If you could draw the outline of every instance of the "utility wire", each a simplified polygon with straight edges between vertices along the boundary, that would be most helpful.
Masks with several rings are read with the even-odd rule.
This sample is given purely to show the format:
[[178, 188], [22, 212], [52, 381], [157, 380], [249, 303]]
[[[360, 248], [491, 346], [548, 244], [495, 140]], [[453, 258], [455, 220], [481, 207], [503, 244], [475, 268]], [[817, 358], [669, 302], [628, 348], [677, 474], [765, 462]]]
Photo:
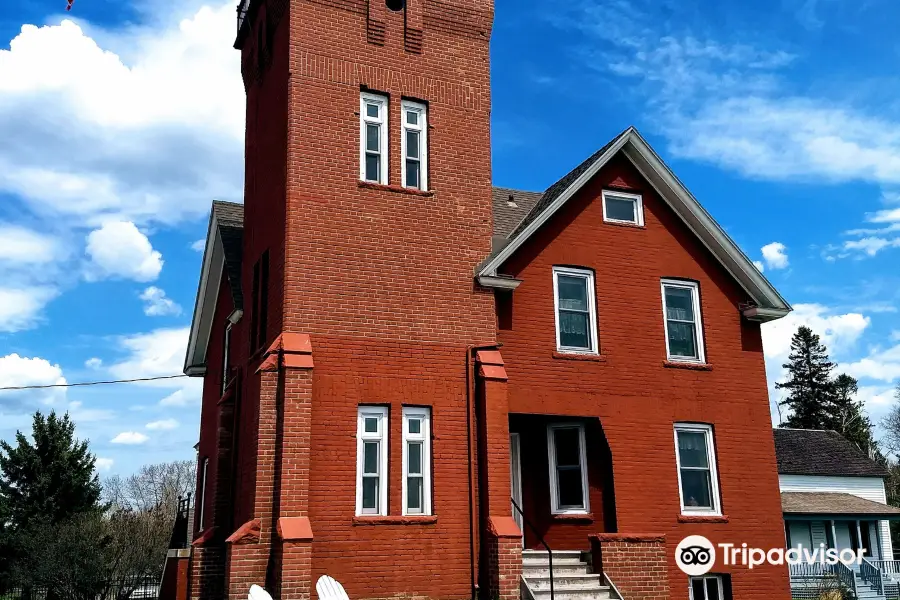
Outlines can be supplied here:
[[0, 387], [0, 391], [8, 391], [38, 389], [78, 387], [100, 385], [142, 382], [172, 379], [187, 377], [187, 375], [181, 374], [176, 375], [160, 376], [152, 377], [101, 381], [40, 385]]

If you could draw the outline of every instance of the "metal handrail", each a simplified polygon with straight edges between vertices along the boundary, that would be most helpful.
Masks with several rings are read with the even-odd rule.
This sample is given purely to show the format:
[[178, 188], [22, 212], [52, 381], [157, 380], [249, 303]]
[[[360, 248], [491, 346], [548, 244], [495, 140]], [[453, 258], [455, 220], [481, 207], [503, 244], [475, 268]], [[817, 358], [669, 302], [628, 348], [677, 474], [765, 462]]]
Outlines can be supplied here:
[[511, 498], [512, 505], [521, 516], [525, 525], [531, 529], [533, 533], [537, 536], [538, 540], [546, 549], [548, 553], [549, 574], [550, 582], [550, 600], [554, 600], [554, 588], [553, 565], [552, 550], [537, 530], [527, 518], [522, 510], [513, 498]]
[[863, 580], [864, 581], [875, 588], [879, 595], [884, 595], [883, 578], [881, 570], [863, 557], [860, 567], [860, 575]]
[[837, 561], [831, 568], [833, 573], [852, 591], [854, 598], [858, 597], [855, 573], [847, 565], [840, 561]]
[[891, 575], [900, 574], [900, 561], [896, 560], [871, 560], [869, 562], [884, 573]]

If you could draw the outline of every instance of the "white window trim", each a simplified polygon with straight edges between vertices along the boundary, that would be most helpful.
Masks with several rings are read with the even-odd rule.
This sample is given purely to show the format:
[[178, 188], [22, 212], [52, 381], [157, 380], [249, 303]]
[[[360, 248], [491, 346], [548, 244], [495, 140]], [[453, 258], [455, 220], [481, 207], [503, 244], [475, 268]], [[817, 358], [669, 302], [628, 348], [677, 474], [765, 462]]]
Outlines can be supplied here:
[[[401, 103], [401, 118], [402, 122], [401, 141], [401, 183], [403, 187], [408, 187], [406, 181], [407, 137], [406, 130], [418, 131], [420, 135], [420, 151], [419, 155], [420, 169], [420, 187], [411, 189], [428, 190], [428, 157], [427, 108], [424, 104], [403, 99]], [[407, 112], [415, 112], [419, 114], [419, 126], [408, 125], [406, 117]]]
[[[602, 190], [602, 202], [603, 218], [605, 222], [626, 224], [640, 226], [644, 225], [643, 207], [641, 194], [630, 193], [613, 190]], [[635, 221], [622, 220], [618, 219], [614, 219], [607, 216], [607, 208], [606, 203], [607, 197], [631, 200], [635, 202]]]
[[[362, 92], [360, 99], [360, 180], [386, 185], [388, 181], [388, 146], [389, 125], [388, 112], [388, 100], [386, 96], [370, 93]], [[380, 126], [380, 179], [376, 181], [366, 179], [366, 124], [376, 124]], [[376, 103], [381, 106], [379, 119], [368, 117], [366, 111], [366, 103]]]
[[[554, 314], [556, 333], [556, 344], [558, 352], [578, 354], [599, 354], [598, 345], [596, 307], [595, 289], [594, 282], [594, 274], [591, 270], [554, 266], [553, 272]], [[561, 334], [559, 318], [559, 301], [558, 278], [560, 274], [584, 278], [587, 280], [587, 299], [589, 315], [589, 332], [591, 349], [563, 346], [561, 342]]]
[[[689, 516], [722, 516], [716, 457], [713, 427], [705, 424], [683, 423], [675, 423], [674, 428], [675, 454], [678, 483], [678, 489], [682, 515]], [[702, 433], [706, 436], [707, 457], [711, 482], [711, 500], [713, 505], [711, 509], [703, 507], [691, 507], [685, 505], [681, 476], [680, 453], [678, 439], [678, 432]]]
[[[700, 300], [699, 283], [691, 281], [670, 279], [661, 279], [661, 290], [665, 339], [667, 360], [673, 362], [682, 362], [706, 364], [704, 337]], [[667, 287], [675, 287], [691, 290], [694, 315], [694, 321], [697, 345], [697, 358], [672, 355], [669, 345], [668, 321], [665, 291]]]
[[[588, 482], [586, 450], [586, 442], [584, 425], [580, 423], [558, 423], [548, 425], [547, 432], [547, 440], [550, 471], [550, 488], [551, 514], [590, 514], [590, 492]], [[559, 506], [556, 455], [554, 439], [554, 431], [559, 429], [577, 429], [579, 433], [579, 454], [580, 468], [582, 480], [583, 508], [563, 508]]]
[[[403, 442], [402, 471], [403, 475], [402, 484], [402, 516], [432, 516], [431, 457], [431, 409], [426, 407], [403, 407]], [[423, 508], [421, 513], [410, 513], [407, 506], [408, 492], [408, 452], [409, 442], [422, 442]], [[411, 434], [408, 430], [408, 422], [410, 418], [416, 418], [422, 421], [420, 434]]]
[[199, 501], [199, 532], [204, 532], [205, 508], [207, 480], [209, 457], [205, 457], [202, 464], [201, 485], [201, 489]]
[[223, 348], [223, 359], [222, 385], [221, 387], [223, 395], [224, 393], [229, 381], [228, 377], [230, 365], [230, 342], [233, 324], [233, 323], [229, 321], [226, 326], [224, 335]]
[[[702, 580], [713, 579], [717, 580], [719, 593], [718, 598], [709, 600], [724, 600], [724, 593], [723, 578], [719, 575], [705, 575], [703, 576], [689, 577], [688, 584], [689, 588], [688, 591], [690, 600], [707, 600], [704, 598], [698, 599], [694, 597], [692, 584], [694, 580]], [[705, 588], [705, 582], [704, 585], [704, 596], [706, 595]]]
[[[360, 406], [358, 410], [357, 433], [356, 516], [387, 516], [388, 492], [388, 437], [389, 423], [387, 407], [375, 406]], [[376, 441], [380, 441], [379, 452], [380, 467], [379, 478], [379, 511], [375, 513], [364, 513], [362, 508], [363, 496], [364, 441]], [[377, 417], [379, 421], [379, 431], [375, 433], [365, 433], [364, 428], [364, 421], [365, 417]]]

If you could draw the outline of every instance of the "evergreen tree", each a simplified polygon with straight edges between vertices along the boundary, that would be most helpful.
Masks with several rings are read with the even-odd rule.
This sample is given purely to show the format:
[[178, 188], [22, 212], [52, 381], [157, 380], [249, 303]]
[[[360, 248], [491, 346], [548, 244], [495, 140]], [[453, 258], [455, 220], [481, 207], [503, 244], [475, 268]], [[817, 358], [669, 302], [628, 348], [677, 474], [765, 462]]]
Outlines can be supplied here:
[[94, 468], [96, 458], [88, 451], [88, 442], [75, 439], [75, 426], [67, 414], [60, 418], [52, 411], [47, 417], [37, 411], [33, 418], [33, 443], [21, 432], [17, 432], [15, 446], [0, 440], [0, 506], [5, 506], [8, 529], [14, 533], [37, 523], [58, 523], [74, 515], [98, 509], [101, 487]]
[[789, 407], [792, 412], [783, 426], [804, 429], [826, 429], [830, 427], [831, 416], [834, 412], [835, 388], [830, 375], [835, 365], [829, 359], [826, 348], [821, 342], [819, 336], [806, 326], [800, 326], [792, 338], [790, 355], [787, 363], [782, 366], [788, 370], [788, 379], [783, 383], [776, 383], [776, 389], [786, 389], [789, 395], [779, 404]]
[[830, 422], [830, 428], [841, 434], [856, 445], [869, 456], [874, 458], [877, 451], [872, 432], [872, 424], [869, 418], [865, 413], [861, 401], [857, 400], [858, 384], [856, 379], [846, 374], [841, 374], [833, 381], [834, 389], [834, 410], [831, 415]]

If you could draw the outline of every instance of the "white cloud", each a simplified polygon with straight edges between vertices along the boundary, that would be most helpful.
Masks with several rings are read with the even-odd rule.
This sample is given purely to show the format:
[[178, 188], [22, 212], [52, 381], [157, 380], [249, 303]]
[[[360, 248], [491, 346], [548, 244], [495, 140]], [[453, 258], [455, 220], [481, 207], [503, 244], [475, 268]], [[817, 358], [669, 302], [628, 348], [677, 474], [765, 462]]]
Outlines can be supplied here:
[[19, 226], [0, 224], [0, 263], [13, 263], [17, 265], [37, 265], [49, 263], [56, 259], [60, 253], [57, 241], [53, 238]]
[[900, 342], [900, 330], [893, 330], [890, 335], [889, 339], [892, 341], [896, 342]]
[[[204, 6], [191, 14], [185, 5], [168, 6], [168, 15], [182, 19], [146, 19], [153, 25], [109, 30], [91, 26], [90, 33], [69, 19], [42, 28], [27, 24], [0, 54], [0, 133], [6, 142], [0, 148], [0, 190], [21, 197], [35, 212], [93, 226], [112, 220], [173, 223], [203, 215], [212, 197], [241, 198], [244, 97], [239, 68], [240, 54], [234, 51], [234, 2], [230, 0], [212, 7]], [[162, 14], [165, 9], [156, 5], [151, 9]]]
[[148, 316], [153, 316], [180, 315], [182, 311], [181, 307], [171, 299], [167, 297], [165, 291], [155, 286], [147, 287], [141, 294], [139, 298], [146, 303], [144, 307], [144, 314]]
[[14, 332], [29, 328], [39, 320], [42, 309], [59, 293], [51, 287], [33, 286], [34, 287], [8, 288], [0, 287], [0, 332]]
[[[45, 385], [58, 385], [67, 383], [60, 366], [38, 357], [28, 358], [14, 353], [0, 358], [0, 388]], [[7, 391], [0, 391], [0, 407], [18, 409], [28, 412], [38, 403], [57, 405], [66, 395], [66, 388], [46, 388], [42, 389]]]
[[876, 237], [867, 237], [857, 240], [845, 241], [843, 245], [844, 250], [859, 252], [871, 257], [874, 256], [886, 248], [895, 247], [900, 247], [900, 237], [891, 239]]
[[863, 378], [886, 382], [890, 382], [900, 379], [900, 344], [884, 349], [872, 349], [866, 357], [846, 363], [840, 364], [840, 369], [859, 379]]
[[770, 269], [776, 270], [785, 268], [790, 265], [788, 258], [785, 245], [779, 242], [773, 242], [762, 247], [761, 250], [766, 266]]
[[125, 221], [107, 222], [101, 227], [91, 232], [87, 237], [86, 253], [91, 260], [88, 273], [89, 278], [115, 277], [143, 281], [150, 281], [157, 278], [162, 269], [163, 263], [161, 254], [154, 250], [148, 238], [133, 223]]
[[149, 440], [149, 437], [139, 432], [128, 431], [120, 433], [109, 441], [114, 444], [135, 445], [142, 444]]
[[174, 419], [165, 419], [151, 422], [146, 424], [146, 428], [149, 430], [171, 430], [177, 428], [179, 425], [178, 421]]
[[196, 241], [191, 244], [191, 248], [195, 251], [200, 252], [204, 252], [206, 244], [206, 239], [201, 239]]
[[764, 272], [765, 268], [763, 262], [756, 260], [758, 261], [753, 261], [754, 266], [761, 272]]
[[98, 457], [95, 461], [95, 465], [98, 471], [109, 472], [114, 464], [114, 460], [110, 458], [106, 458]]
[[95, 357], [93, 357], [85, 361], [85, 367], [90, 368], [88, 369], [96, 370], [102, 367], [103, 363], [102, 359]]
[[182, 407], [196, 405], [200, 403], [200, 396], [201, 386], [194, 386], [187, 388], [179, 389], [160, 400], [159, 405], [163, 407]]

